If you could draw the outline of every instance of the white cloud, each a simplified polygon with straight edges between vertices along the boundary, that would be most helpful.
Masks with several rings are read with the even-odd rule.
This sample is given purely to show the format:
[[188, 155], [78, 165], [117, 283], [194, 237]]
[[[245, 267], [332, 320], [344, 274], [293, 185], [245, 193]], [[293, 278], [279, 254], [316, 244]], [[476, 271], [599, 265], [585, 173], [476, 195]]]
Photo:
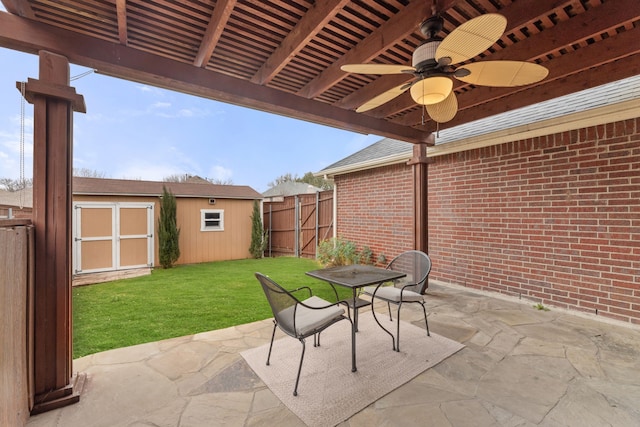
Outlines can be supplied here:
[[[20, 142], [21, 138], [20, 123], [20, 115], [10, 116], [9, 121], [12, 125], [10, 130], [0, 131], [0, 177], [4, 177], [18, 179], [20, 174], [20, 156], [21, 146]], [[26, 177], [31, 177], [33, 165], [33, 135], [32, 131], [33, 125], [33, 121], [32, 117], [25, 117], [25, 126], [23, 138], [24, 146], [24, 169]]]
[[165, 118], [197, 118], [209, 116], [212, 114], [207, 110], [195, 108], [183, 108], [175, 111], [165, 112], [156, 112], [155, 115]]
[[146, 163], [141, 160], [139, 160], [131, 164], [126, 165], [115, 172], [115, 177], [121, 179], [138, 179], [156, 181], [162, 181], [166, 176], [185, 173], [180, 168], [170, 164], [155, 164]]
[[228, 181], [232, 179], [233, 174], [232, 170], [219, 165], [215, 165], [210, 168], [208, 178], [221, 181]]
[[144, 85], [139, 85], [135, 87], [142, 92], [150, 93], [150, 94], [158, 96], [164, 96], [164, 91], [161, 89], [152, 86]]

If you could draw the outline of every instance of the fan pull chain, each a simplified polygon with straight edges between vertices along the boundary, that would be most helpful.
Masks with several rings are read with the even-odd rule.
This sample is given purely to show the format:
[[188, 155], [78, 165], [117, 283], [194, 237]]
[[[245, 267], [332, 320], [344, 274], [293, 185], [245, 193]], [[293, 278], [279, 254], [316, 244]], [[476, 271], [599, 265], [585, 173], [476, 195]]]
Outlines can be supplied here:
[[20, 175], [19, 180], [21, 188], [20, 193], [19, 202], [20, 210], [24, 209], [25, 185], [25, 174], [24, 170], [25, 158], [24, 138], [25, 128], [25, 90], [25, 81], [19, 83], [21, 88], [20, 93], [21, 98], [20, 109], [20, 149], [19, 147], [20, 155], [19, 161], [20, 163]]

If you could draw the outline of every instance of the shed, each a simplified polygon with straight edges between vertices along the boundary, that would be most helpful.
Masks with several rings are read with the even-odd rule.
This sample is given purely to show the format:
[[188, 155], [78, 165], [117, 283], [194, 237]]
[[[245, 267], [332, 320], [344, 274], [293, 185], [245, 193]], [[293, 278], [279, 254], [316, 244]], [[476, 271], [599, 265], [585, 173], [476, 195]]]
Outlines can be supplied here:
[[251, 235], [251, 218], [254, 200], [261, 200], [261, 194], [247, 186], [147, 181], [73, 177], [73, 275], [140, 268], [155, 266], [158, 255], [157, 225], [160, 209], [159, 205], [164, 186], [175, 195], [177, 203], [177, 223], [180, 230], [180, 245], [181, 255], [176, 264], [184, 264], [248, 258]]

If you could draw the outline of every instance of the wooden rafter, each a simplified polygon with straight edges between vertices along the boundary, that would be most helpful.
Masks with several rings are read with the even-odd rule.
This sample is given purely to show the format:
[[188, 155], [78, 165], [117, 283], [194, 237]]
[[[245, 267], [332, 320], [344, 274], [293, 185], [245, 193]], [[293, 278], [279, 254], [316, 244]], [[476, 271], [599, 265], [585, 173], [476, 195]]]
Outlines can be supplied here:
[[283, 41], [273, 53], [264, 63], [252, 78], [250, 82], [262, 85], [270, 82], [309, 41], [321, 29], [340, 11], [349, 0], [326, 0], [315, 3], [313, 8], [309, 9], [305, 15], [300, 20], [295, 29], [288, 34]]
[[193, 63], [197, 67], [203, 67], [208, 63], [222, 34], [222, 32], [236, 4], [236, 0], [221, 0], [217, 2], [206, 30], [203, 39]]
[[128, 44], [127, 31], [127, 25], [126, 2], [128, 0], [116, 0], [116, 9], [118, 30], [119, 40], [121, 44], [126, 46]]
[[[375, 96], [412, 78], [406, 75], [376, 76], [344, 73], [339, 67], [346, 63], [373, 62], [409, 64], [415, 47], [423, 38], [419, 31], [419, 22], [438, 12], [444, 19], [443, 36], [475, 16], [497, 12], [507, 17], [508, 29], [496, 44], [470, 61], [507, 59], [541, 63], [550, 69], [549, 77], [537, 84], [515, 88], [488, 88], [454, 81], [460, 110], [455, 118], [440, 127], [448, 127], [525, 103], [539, 102], [565, 94], [567, 89], [558, 82], [571, 82], [570, 86], [584, 88], [633, 74], [638, 45], [634, 37], [640, 26], [640, 3], [636, 0], [538, 0], [534, 1], [452, 0], [274, 0], [267, 2], [227, 0], [188, 2], [183, 1], [107, 0], [66, 0], [62, 2], [35, 0], [0, 0], [9, 13], [0, 12], [0, 45], [33, 53], [43, 49], [66, 53], [72, 61], [121, 78], [136, 80], [209, 98], [347, 129], [414, 142], [422, 141], [435, 126], [406, 93], [373, 110], [358, 115], [352, 110]], [[16, 29], [8, 17], [25, 19]], [[73, 47], [71, 40], [82, 42]]]

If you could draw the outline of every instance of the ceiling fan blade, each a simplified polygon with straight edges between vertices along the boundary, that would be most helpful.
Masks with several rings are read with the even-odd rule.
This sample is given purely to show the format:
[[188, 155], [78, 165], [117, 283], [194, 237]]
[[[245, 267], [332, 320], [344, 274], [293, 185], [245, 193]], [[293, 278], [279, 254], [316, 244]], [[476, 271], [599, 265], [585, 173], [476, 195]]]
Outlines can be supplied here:
[[415, 71], [414, 67], [407, 65], [383, 64], [349, 64], [341, 66], [341, 70], [351, 73], [384, 75], [389, 74], [411, 74]]
[[455, 29], [441, 42], [436, 51], [436, 60], [442, 64], [456, 64], [472, 58], [485, 51], [497, 41], [503, 34], [506, 28], [507, 22], [506, 18], [499, 14], [492, 13], [481, 15], [466, 22]]
[[480, 61], [462, 66], [471, 72], [469, 75], [462, 77], [456, 77], [461, 81], [472, 84], [484, 86], [501, 87], [511, 87], [525, 85], [535, 83], [542, 80], [547, 76], [549, 71], [546, 67], [533, 63], [518, 61]]
[[355, 110], [359, 113], [367, 111], [377, 107], [393, 99], [402, 94], [411, 86], [404, 82], [403, 84], [386, 91], [379, 95], [366, 102]]
[[455, 116], [458, 110], [458, 104], [455, 92], [452, 91], [443, 101], [436, 104], [428, 105], [426, 107], [428, 115], [435, 121], [439, 123], [444, 123], [452, 120]]

